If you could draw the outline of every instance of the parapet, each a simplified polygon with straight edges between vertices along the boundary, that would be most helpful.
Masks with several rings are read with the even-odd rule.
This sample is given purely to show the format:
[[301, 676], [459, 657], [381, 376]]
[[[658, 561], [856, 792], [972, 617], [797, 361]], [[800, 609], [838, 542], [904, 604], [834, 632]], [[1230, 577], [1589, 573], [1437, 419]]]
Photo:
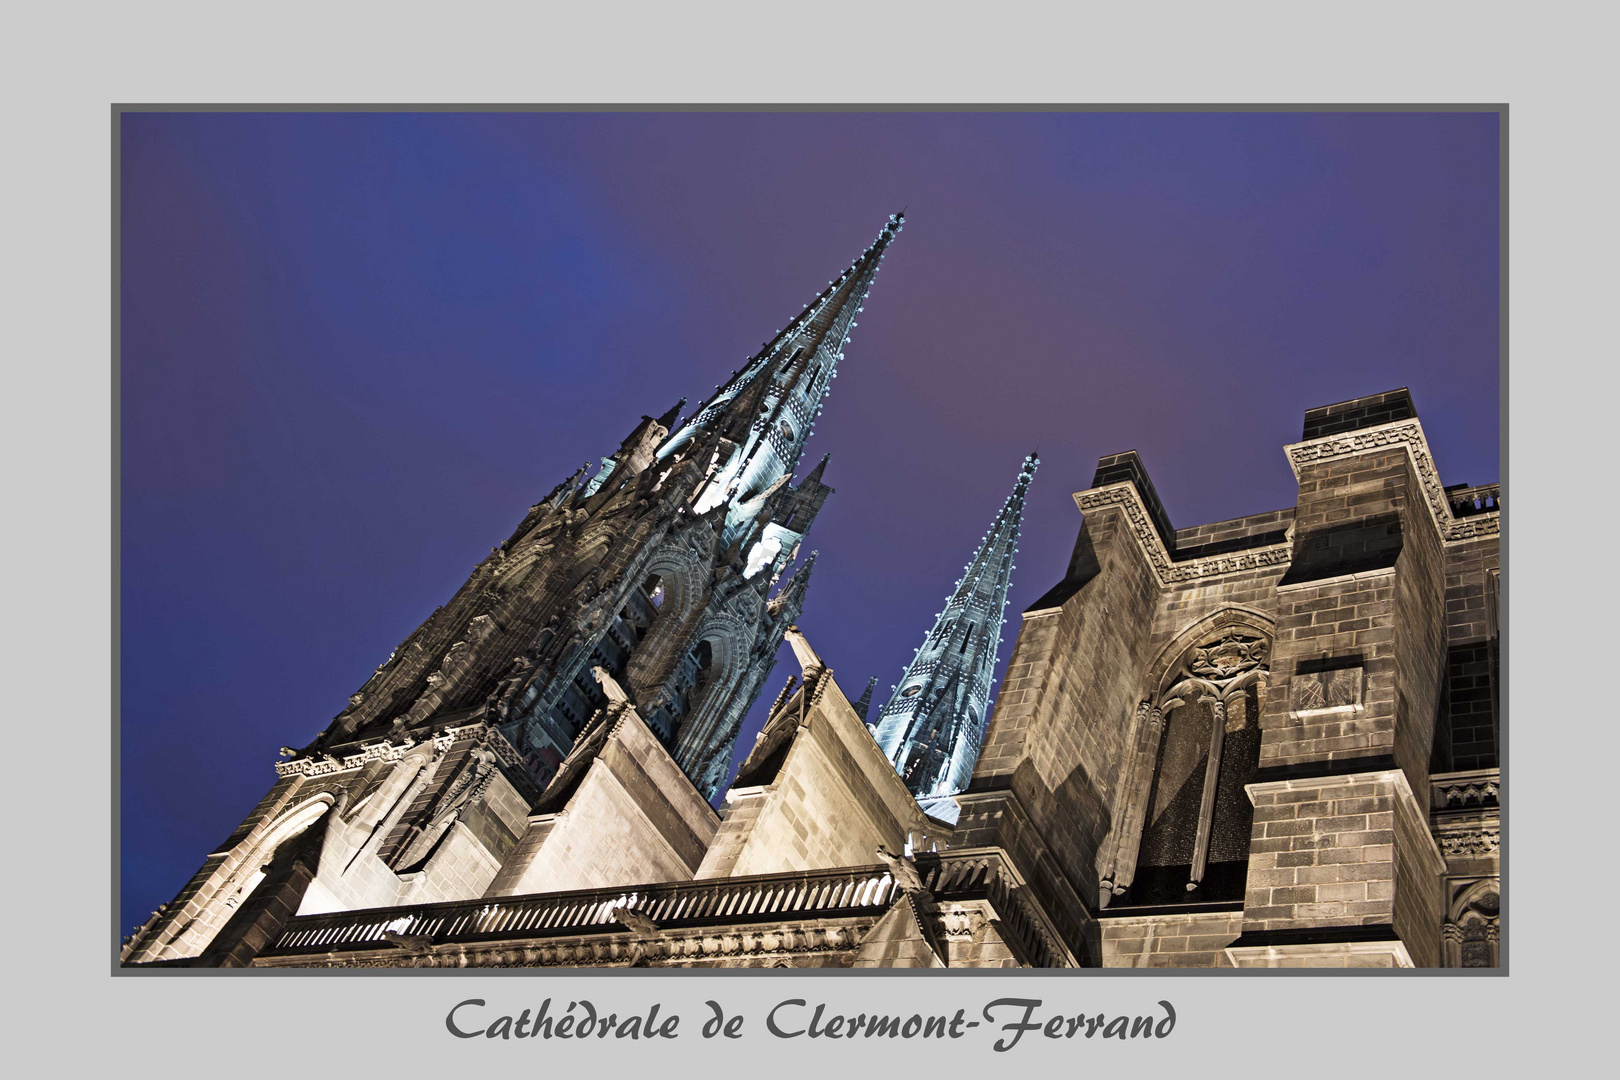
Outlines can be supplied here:
[[1366, 396], [1308, 410], [1305, 414], [1302, 441], [1308, 441], [1327, 436], [1415, 418], [1417, 413], [1408, 389], [1403, 387], [1383, 393]]

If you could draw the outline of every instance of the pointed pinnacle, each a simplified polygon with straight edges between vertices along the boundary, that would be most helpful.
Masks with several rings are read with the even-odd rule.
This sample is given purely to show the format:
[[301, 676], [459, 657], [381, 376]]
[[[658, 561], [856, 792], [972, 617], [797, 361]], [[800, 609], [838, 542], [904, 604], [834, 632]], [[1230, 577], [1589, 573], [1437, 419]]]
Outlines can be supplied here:
[[819, 462], [805, 478], [804, 484], [815, 483], [820, 483], [824, 474], [825, 468], [830, 458], [830, 453], [824, 454]]
[[874, 675], [870, 677], [866, 687], [863, 693], [854, 705], [854, 710], [863, 722], [867, 719], [872, 697], [872, 693], [878, 677]]
[[675, 405], [658, 419], [657, 423], [667, 430], [671, 430], [681, 411], [687, 403], [687, 398], [683, 396]]

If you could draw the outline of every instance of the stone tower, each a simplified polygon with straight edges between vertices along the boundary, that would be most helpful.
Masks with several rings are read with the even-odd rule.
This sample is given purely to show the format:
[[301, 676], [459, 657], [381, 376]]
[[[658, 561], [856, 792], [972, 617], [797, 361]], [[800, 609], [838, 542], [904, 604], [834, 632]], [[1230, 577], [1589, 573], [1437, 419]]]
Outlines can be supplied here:
[[875, 724], [875, 739], [928, 813], [954, 823], [957, 807], [949, 797], [965, 789], [976, 763], [984, 732], [992, 675], [995, 667], [1026, 494], [1040, 460], [1033, 453], [1024, 459], [1015, 485], [945, 605]]
[[534, 806], [563, 804], [600, 748], [579, 738], [633, 711], [698, 799], [713, 799], [725, 779], [740, 726], [773, 666], [785, 631], [801, 614], [815, 553], [786, 574], [831, 489], [822, 483], [826, 457], [796, 486], [791, 481], [883, 255], [904, 222], [893, 214], [874, 241], [683, 424], [676, 420], [685, 400], [658, 418], [645, 416], [589, 479], [585, 465], [532, 508], [453, 596], [387, 657], [311, 745], [283, 751], [278, 785], [126, 953], [133, 960], [194, 958], [226, 965], [243, 961], [290, 913], [424, 902], [483, 891], [524, 832]]

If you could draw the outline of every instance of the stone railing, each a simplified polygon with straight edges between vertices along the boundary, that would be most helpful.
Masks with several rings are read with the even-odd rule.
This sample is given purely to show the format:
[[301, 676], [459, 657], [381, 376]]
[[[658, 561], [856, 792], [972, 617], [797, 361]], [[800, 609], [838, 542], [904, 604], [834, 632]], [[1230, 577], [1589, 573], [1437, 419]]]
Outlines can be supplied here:
[[[626, 934], [630, 929], [611, 915], [616, 908], [630, 909], [662, 930], [731, 926], [881, 915], [901, 892], [887, 868], [875, 866], [723, 879], [713, 879], [331, 913], [293, 918], [263, 956], [269, 958], [391, 948], [423, 950], [442, 945], [471, 945], [565, 937]], [[1002, 936], [1024, 964], [1036, 967], [1071, 966], [1075, 963], [1040, 910], [1023, 896], [1022, 882], [997, 850], [919, 854], [916, 868], [936, 902], [985, 900], [994, 908]]]
[[1497, 807], [1499, 799], [1499, 770], [1495, 768], [1431, 775], [1431, 811], [1437, 814]]
[[1461, 518], [1476, 514], [1498, 511], [1501, 505], [1499, 483], [1458, 489], [1448, 490], [1446, 494], [1452, 514], [1456, 518]]
[[1078, 966], [1074, 957], [1063, 945], [1052, 923], [1038, 907], [1024, 896], [1022, 883], [998, 850], [986, 849], [919, 855], [916, 860], [924, 883], [937, 901], [987, 900], [997, 914], [999, 934], [1025, 966], [1041, 968]]

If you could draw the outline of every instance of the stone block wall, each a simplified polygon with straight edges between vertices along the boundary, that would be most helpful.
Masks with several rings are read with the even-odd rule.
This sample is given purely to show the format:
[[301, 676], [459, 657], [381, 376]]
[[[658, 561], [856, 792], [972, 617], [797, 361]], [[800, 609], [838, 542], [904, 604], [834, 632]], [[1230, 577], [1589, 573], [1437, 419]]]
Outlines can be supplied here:
[[[1271, 664], [1271, 688], [1262, 707], [1261, 767], [1386, 757], [1395, 753], [1396, 667], [1394, 636], [1390, 625], [1395, 607], [1395, 584], [1393, 572], [1377, 572], [1366, 577], [1321, 584], [1305, 583], [1276, 590], [1276, 627]], [[1362, 709], [1351, 713], [1304, 718], [1291, 717], [1288, 691], [1290, 678], [1321, 671], [1333, 666], [1360, 667], [1363, 672]]]
[[1224, 949], [1242, 933], [1243, 914], [1240, 910], [1136, 916], [1111, 916], [1100, 920], [1101, 959], [1103, 967], [1191, 968], [1229, 968], [1233, 965]]
[[1447, 866], [1429, 826], [1427, 784], [1420, 804], [1410, 791], [1397, 791], [1395, 821], [1395, 901], [1393, 909], [1393, 925], [1417, 967], [1436, 967], [1441, 965], [1441, 930], [1444, 913], [1444, 878]]
[[1496, 575], [1499, 571], [1499, 542], [1494, 536], [1448, 547], [1445, 557], [1447, 663], [1443, 713], [1446, 742], [1438, 761], [1441, 771], [1493, 768], [1499, 765], [1500, 655], [1495, 597]]
[[[1400, 508], [1407, 537], [1397, 565], [1394, 625], [1398, 683], [1395, 752], [1396, 764], [1404, 770], [1413, 791], [1426, 793], [1436, 720], [1441, 705], [1446, 651], [1444, 554], [1440, 534], [1421, 493], [1419, 482], [1408, 459], [1404, 498]], [[1427, 797], [1417, 804], [1426, 809]]]
[[694, 877], [700, 879], [732, 876], [737, 859], [746, 845], [765, 805], [766, 788], [761, 785], [742, 788], [733, 788], [728, 792], [726, 802], [722, 808], [720, 826]]
[[527, 824], [534, 837], [517, 846], [488, 885], [488, 895], [518, 895], [692, 879], [719, 826], [719, 818], [686, 777], [667, 750], [633, 711], [624, 712], [562, 811], [534, 816]]
[[1391, 391], [1306, 410], [1302, 439], [1309, 440], [1413, 418], [1417, 415], [1409, 392], [1405, 387]]
[[1294, 519], [1294, 508], [1290, 508], [1177, 530], [1175, 534], [1174, 556], [1180, 560], [1206, 557], [1285, 541]]
[[1395, 827], [1401, 785], [1393, 771], [1251, 784], [1248, 789], [1256, 809], [1243, 917], [1245, 931], [1265, 931], [1319, 927], [1393, 924], [1396, 892]]

